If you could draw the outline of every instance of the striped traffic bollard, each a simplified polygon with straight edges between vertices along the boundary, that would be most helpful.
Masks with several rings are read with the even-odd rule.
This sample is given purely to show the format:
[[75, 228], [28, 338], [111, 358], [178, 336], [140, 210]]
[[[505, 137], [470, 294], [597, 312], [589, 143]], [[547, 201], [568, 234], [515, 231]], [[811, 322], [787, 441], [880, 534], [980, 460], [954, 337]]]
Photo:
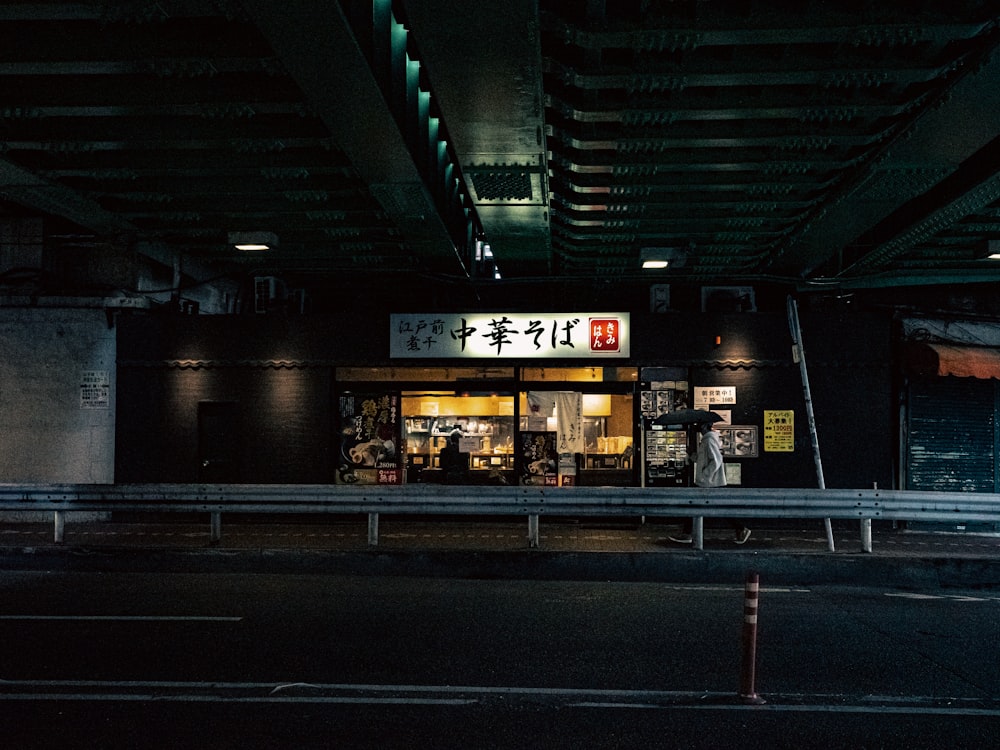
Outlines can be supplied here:
[[759, 573], [751, 571], [747, 575], [745, 586], [744, 611], [744, 617], [742, 633], [742, 659], [739, 697], [742, 702], [749, 704], [761, 704], [765, 702], [755, 691], [756, 644], [758, 613]]

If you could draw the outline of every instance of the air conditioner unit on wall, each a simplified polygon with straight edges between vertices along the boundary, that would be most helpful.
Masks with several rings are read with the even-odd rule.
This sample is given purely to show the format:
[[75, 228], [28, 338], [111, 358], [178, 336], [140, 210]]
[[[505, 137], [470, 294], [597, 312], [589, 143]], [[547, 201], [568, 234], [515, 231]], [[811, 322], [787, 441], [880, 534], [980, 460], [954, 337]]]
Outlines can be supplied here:
[[756, 311], [755, 295], [753, 287], [720, 286], [716, 287], [702, 287], [702, 312], [752, 312]]
[[277, 303], [284, 302], [287, 294], [284, 282], [276, 277], [270, 276], [254, 277], [254, 312], [259, 313], [265, 313], [274, 308]]

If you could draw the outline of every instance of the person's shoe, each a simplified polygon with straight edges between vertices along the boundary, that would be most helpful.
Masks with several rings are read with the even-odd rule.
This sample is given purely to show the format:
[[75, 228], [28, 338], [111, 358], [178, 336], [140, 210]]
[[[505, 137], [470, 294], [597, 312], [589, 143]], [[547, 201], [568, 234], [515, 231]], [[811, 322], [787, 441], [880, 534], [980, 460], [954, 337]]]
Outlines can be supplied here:
[[673, 542], [683, 544], [692, 544], [692, 534], [677, 534], [675, 535], [669, 535], [668, 539]]
[[751, 536], [751, 530], [745, 527], [736, 532], [734, 539], [735, 544], [740, 545], [744, 544]]

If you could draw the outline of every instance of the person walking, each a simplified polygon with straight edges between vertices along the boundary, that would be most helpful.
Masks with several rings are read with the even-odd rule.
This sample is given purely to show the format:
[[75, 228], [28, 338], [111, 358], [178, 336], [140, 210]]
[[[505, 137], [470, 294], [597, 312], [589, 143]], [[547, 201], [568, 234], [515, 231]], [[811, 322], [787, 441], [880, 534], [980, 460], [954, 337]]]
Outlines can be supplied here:
[[[698, 428], [701, 437], [697, 450], [694, 467], [694, 484], [700, 487], [721, 487], [727, 484], [720, 437], [710, 422], [700, 422]], [[726, 519], [734, 531], [734, 542], [739, 545], [745, 544], [752, 532], [737, 519]], [[681, 534], [667, 537], [672, 541], [686, 544], [692, 542], [693, 519], [688, 518], [684, 521]]]

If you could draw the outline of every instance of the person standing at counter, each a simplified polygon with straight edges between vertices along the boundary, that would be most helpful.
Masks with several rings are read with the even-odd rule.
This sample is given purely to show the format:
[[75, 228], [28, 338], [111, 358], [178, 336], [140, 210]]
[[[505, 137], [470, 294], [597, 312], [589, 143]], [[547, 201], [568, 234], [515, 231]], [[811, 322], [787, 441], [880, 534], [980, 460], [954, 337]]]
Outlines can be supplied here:
[[440, 458], [440, 464], [446, 484], [460, 484], [467, 483], [469, 476], [469, 454], [460, 451], [459, 443], [462, 433], [458, 428], [450, 433], [448, 442], [441, 451]]

